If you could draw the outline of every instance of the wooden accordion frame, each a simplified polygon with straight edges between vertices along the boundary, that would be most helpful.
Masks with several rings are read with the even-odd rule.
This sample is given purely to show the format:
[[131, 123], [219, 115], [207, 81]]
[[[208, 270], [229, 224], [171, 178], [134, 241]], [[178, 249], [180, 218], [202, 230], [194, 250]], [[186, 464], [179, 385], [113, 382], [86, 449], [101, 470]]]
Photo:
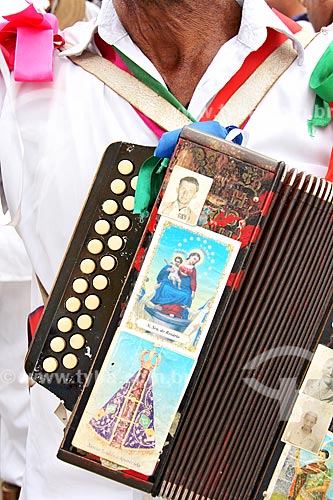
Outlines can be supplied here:
[[[60, 459], [158, 496], [172, 500], [262, 498], [281, 451], [281, 437], [289, 414], [313, 353], [319, 344], [331, 346], [333, 279], [332, 248], [333, 186], [328, 181], [287, 168], [284, 164], [234, 144], [185, 127], [181, 134], [150, 217], [146, 220], [132, 213], [135, 184], [134, 179], [142, 162], [152, 154], [152, 149], [123, 143], [111, 145], [106, 152], [68, 250], [26, 361], [27, 372], [38, 382], [57, 395], [72, 412], [58, 455]], [[190, 233], [198, 229], [200, 236], [223, 237], [240, 243], [230, 272], [217, 296], [206, 331], [189, 355], [193, 362], [177, 408], [152, 472], [148, 474], [114, 462], [106, 455], [101, 459], [95, 451], [73, 444], [107, 356], [133, 300], [135, 288], [143, 269], [158, 227], [162, 224], [161, 204], [175, 173], [179, 168], [198, 178], [211, 178], [197, 223], [181, 229]], [[114, 405], [114, 398], [94, 422], [105, 423], [111, 429], [110, 407]], [[159, 346], [164, 340], [152, 335], [152, 344]], [[143, 335], [146, 344], [152, 332]]]

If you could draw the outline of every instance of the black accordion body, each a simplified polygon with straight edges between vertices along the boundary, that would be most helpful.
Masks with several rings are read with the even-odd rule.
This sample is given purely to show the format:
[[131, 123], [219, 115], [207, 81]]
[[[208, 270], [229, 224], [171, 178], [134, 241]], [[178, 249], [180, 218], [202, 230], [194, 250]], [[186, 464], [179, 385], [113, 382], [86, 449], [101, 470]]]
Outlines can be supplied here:
[[[185, 127], [182, 132], [149, 219], [133, 214], [134, 195], [139, 167], [152, 153], [152, 149], [124, 143], [110, 145], [103, 159], [27, 357], [26, 368], [31, 377], [57, 395], [72, 412], [58, 455], [60, 459], [158, 496], [173, 500], [262, 499], [283, 447], [281, 438], [304, 377], [318, 344], [331, 347], [333, 278], [332, 247], [333, 188], [331, 182], [288, 168], [283, 164], [242, 147]], [[195, 185], [195, 202], [180, 220], [165, 208], [184, 180]], [[165, 295], [170, 289], [171, 271], [175, 271], [176, 304], [166, 303]], [[195, 223], [188, 220], [199, 205]], [[184, 300], [181, 292], [185, 280], [188, 288]]]

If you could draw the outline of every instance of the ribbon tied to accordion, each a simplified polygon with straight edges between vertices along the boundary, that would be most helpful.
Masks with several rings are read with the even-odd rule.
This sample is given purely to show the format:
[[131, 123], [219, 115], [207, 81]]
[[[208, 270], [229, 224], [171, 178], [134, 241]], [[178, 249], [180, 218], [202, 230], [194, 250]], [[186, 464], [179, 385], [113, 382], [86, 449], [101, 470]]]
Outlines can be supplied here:
[[[154, 203], [160, 189], [167, 166], [172, 155], [179, 137], [181, 129], [177, 129], [163, 134], [155, 150], [154, 155], [146, 160], [140, 169], [135, 197], [134, 213], [139, 214], [143, 217], [147, 217]], [[241, 145], [244, 139], [244, 132], [235, 126], [224, 127], [216, 121], [208, 121], [204, 122], [196, 122], [188, 126], [223, 139], [230, 140], [235, 143]]]

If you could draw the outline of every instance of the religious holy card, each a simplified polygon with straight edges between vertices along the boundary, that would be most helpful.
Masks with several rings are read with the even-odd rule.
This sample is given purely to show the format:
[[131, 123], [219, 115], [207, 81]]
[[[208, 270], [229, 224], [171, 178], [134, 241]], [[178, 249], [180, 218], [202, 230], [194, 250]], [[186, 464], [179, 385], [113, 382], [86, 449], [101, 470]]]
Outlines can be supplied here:
[[146, 339], [125, 331], [118, 331], [106, 357], [76, 431], [72, 444], [81, 450], [91, 453], [116, 464], [149, 476], [153, 473], [179, 405], [194, 367], [194, 360], [160, 345], [153, 340]]
[[153, 339], [171, 344], [172, 348], [198, 355], [229, 277], [241, 243], [233, 239], [197, 226], [193, 227], [165, 217], [161, 217], [124, 315], [121, 325], [124, 329], [147, 334]]

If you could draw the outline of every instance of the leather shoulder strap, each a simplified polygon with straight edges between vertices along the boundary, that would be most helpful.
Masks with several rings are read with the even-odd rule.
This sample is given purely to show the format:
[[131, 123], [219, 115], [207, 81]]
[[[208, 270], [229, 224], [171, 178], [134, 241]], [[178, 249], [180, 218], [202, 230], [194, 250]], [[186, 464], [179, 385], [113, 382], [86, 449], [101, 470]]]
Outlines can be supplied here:
[[[258, 105], [275, 83], [296, 59], [297, 53], [292, 45], [292, 41], [288, 39], [269, 55], [256, 69], [238, 89], [234, 93], [216, 116], [215, 119], [222, 124], [231, 124], [241, 126], [245, 121], [254, 111]], [[294, 35], [301, 43], [304, 48], [313, 40], [316, 34], [302, 30]]]
[[[94, 75], [118, 94], [165, 130], [168, 131], [180, 128], [191, 123], [189, 119], [180, 111], [151, 89], [132, 75], [124, 71], [111, 62], [95, 54], [85, 52], [80, 56], [69, 56], [73, 63]], [[266, 59], [234, 94], [224, 106], [215, 119], [225, 126], [231, 124], [239, 126], [250, 116], [269, 90], [283, 73], [288, 69], [297, 56], [297, 52], [292, 46], [292, 42], [288, 39], [269, 55]], [[302, 30], [295, 34], [305, 48], [316, 35]]]
[[120, 68], [111, 62], [100, 56], [85, 51], [81, 56], [73, 56], [69, 57], [73, 63], [79, 66], [95, 76], [119, 95], [157, 124], [164, 129], [168, 131], [180, 128], [191, 123], [193, 123], [184, 114], [135, 77]]

